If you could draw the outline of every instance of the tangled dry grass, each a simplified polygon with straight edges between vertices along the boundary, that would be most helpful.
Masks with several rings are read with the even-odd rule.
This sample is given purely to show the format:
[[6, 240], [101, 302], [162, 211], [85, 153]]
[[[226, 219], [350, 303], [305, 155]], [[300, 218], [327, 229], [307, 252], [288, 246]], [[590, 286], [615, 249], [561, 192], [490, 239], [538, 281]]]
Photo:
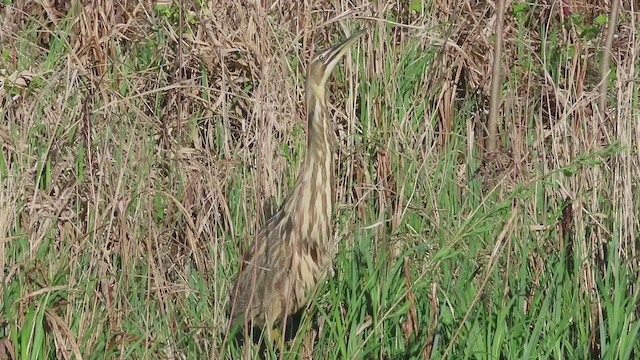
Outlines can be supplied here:
[[[0, 329], [23, 324], [37, 297], [60, 290], [69, 291], [43, 314], [58, 358], [81, 358], [98, 347], [125, 350], [133, 342], [151, 343], [152, 339], [131, 339], [125, 330], [128, 316], [138, 311], [123, 291], [139, 280], [127, 272], [144, 261], [147, 303], [157, 304], [146, 320], [163, 313], [171, 318], [168, 328], [200, 328], [201, 320], [181, 318], [172, 309], [191, 306], [182, 294], [193, 291], [189, 273], [195, 268], [210, 291], [211, 306], [205, 313], [217, 327], [192, 331], [203, 354], [219, 355], [219, 344], [209, 336], [225, 337], [225, 299], [237, 260], [271, 204], [280, 204], [296, 173], [304, 143], [303, 83], [306, 63], [315, 50], [363, 26], [371, 32], [359, 50], [361, 61], [348, 57], [341, 80], [331, 84], [336, 123], [341, 137], [339, 203], [344, 215], [339, 233], [345, 237], [359, 225], [375, 223], [374, 248], [381, 252], [389, 240], [395, 257], [418, 239], [403, 232], [406, 211], [426, 212], [436, 229], [445, 209], [412, 198], [402, 175], [409, 171], [398, 159], [411, 158], [426, 171], [437, 171], [441, 155], [462, 141], [453, 182], [466, 189], [478, 177], [484, 185], [483, 194], [509, 200], [522, 187], [532, 186], [527, 196], [516, 197], [521, 210], [513, 226], [537, 232], [539, 241], [528, 259], [512, 260], [530, 264], [535, 278], [545, 271], [545, 256], [566, 250], [581, 259], [580, 273], [574, 276], [593, 307], [591, 330], [595, 332], [603, 318], [596, 276], [607, 269], [611, 251], [638, 272], [639, 240], [640, 120], [637, 108], [637, 10], [631, 1], [622, 1], [611, 49], [603, 49], [607, 22], [597, 27], [599, 16], [610, 16], [611, 1], [574, 1], [508, 2], [503, 34], [495, 34], [496, 12], [492, 2], [406, 1], [383, 2], [323, 0], [312, 2], [256, 1], [188, 2], [161, 4], [125, 0], [33, 2], [17, 0], [1, 6], [0, 137], [2, 144], [0, 207], [0, 292], [19, 281], [21, 292], [10, 304], [0, 299], [16, 318], [0, 315]], [[485, 153], [495, 35], [503, 39], [500, 153]], [[431, 59], [423, 72], [407, 73], [406, 53], [423, 54]], [[152, 350], [169, 357], [180, 356], [178, 338], [164, 350]], [[603, 77], [598, 68], [604, 53], [611, 58], [610, 74]], [[542, 204], [563, 214], [559, 219], [541, 216]], [[609, 83], [604, 109], [598, 104], [602, 80]], [[394, 123], [386, 116], [401, 107], [405, 116]], [[95, 323], [96, 307], [104, 308], [103, 320]], [[106, 345], [100, 341], [105, 332], [114, 334]], [[368, 210], [374, 209], [380, 218], [372, 221]], [[629, 293], [637, 292], [637, 282], [629, 284]], [[15, 346], [4, 336], [4, 349]], [[455, 129], [465, 129], [463, 139]]]

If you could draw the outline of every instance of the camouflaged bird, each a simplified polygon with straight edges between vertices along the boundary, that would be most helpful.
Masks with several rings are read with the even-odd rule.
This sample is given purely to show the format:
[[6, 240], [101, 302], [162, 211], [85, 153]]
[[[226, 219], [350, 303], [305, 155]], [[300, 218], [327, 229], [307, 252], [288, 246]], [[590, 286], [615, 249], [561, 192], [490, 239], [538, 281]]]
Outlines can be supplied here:
[[232, 325], [242, 320], [247, 324], [267, 327], [268, 336], [272, 338], [271, 332], [276, 323], [295, 313], [306, 304], [318, 285], [324, 278], [332, 266], [335, 244], [332, 233], [332, 216], [335, 200], [335, 169], [334, 158], [337, 142], [326, 101], [326, 84], [334, 68], [349, 48], [364, 32], [360, 31], [341, 43], [314, 56], [308, 67], [306, 86], [306, 99], [308, 130], [307, 149], [303, 165], [294, 186], [281, 207], [266, 223], [259, 233], [249, 252], [243, 258], [231, 297], [232, 303]]

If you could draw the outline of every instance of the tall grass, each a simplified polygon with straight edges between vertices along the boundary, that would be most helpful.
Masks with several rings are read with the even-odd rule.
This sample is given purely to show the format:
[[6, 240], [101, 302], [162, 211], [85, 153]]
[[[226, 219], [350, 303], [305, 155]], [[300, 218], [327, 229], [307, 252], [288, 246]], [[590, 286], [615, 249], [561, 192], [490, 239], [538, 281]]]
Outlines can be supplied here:
[[[548, 4], [514, 3], [507, 9], [500, 153], [486, 154], [485, 124], [490, 80], [493, 10], [486, 5], [461, 3], [462, 15], [452, 17], [453, 5], [418, 1], [346, 7], [340, 2], [320, 1], [312, 7], [279, 2], [266, 7], [208, 3], [156, 9], [110, 1], [98, 4], [62, 3], [47, 9], [11, 0], [4, 5], [0, 86], [0, 237], [0, 358], [256, 358], [470, 358], [580, 358], [633, 359], [639, 354], [638, 283], [638, 100], [635, 14], [623, 3], [608, 84], [608, 109], [598, 109], [598, 70], [608, 7], [572, 2], [569, 14]], [[361, 26], [370, 32], [339, 66], [330, 87], [334, 120], [340, 139], [335, 239], [337, 246], [335, 273], [318, 289], [285, 351], [235, 342], [227, 332], [228, 295], [242, 255], [272, 206], [279, 204], [294, 181], [306, 144], [303, 100], [305, 65], [313, 49], [330, 45]]]

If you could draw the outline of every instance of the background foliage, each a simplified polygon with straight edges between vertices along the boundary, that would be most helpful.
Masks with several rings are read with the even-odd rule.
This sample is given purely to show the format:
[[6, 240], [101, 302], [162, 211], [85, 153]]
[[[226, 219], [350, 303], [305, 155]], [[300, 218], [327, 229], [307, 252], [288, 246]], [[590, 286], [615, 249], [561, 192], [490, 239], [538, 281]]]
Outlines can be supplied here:
[[[122, 0], [33, 2], [5, 0], [0, 7], [0, 146], [0, 359], [85, 358], [246, 358], [278, 356], [271, 346], [262, 349], [229, 341], [226, 303], [240, 259], [272, 205], [279, 204], [294, 181], [306, 144], [303, 96], [306, 65], [311, 55], [363, 27], [369, 32], [339, 66], [330, 85], [334, 121], [340, 138], [338, 203], [335, 227], [338, 252], [334, 275], [318, 290], [295, 337], [281, 355], [288, 358], [571, 358], [631, 359], [639, 356], [639, 244], [640, 116], [638, 109], [638, 13], [632, 1], [621, 1], [616, 24], [609, 24], [612, 8], [609, 1], [575, 1], [507, 2], [503, 34], [495, 34], [496, 12], [491, 2], [422, 0], [381, 2], [322, 0], [312, 2], [244, 1], [155, 3]], [[487, 153], [486, 125], [496, 37], [504, 40], [498, 152]], [[604, 42], [609, 25], [615, 30], [610, 47]], [[605, 55], [610, 57], [609, 73], [599, 71]], [[597, 88], [604, 81], [606, 94]]]

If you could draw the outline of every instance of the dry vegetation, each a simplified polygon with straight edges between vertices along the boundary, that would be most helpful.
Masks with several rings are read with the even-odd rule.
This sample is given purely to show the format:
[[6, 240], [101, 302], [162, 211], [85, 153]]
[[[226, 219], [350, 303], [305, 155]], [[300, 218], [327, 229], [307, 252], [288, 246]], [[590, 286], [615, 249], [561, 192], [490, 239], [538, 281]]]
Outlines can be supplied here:
[[[303, 90], [306, 62], [314, 52], [363, 27], [370, 33], [341, 65], [331, 87], [335, 125], [340, 136], [337, 238], [341, 250], [335, 275], [310, 307], [311, 313], [290, 346], [295, 357], [458, 358], [631, 358], [638, 355], [639, 302], [640, 116], [638, 109], [638, 10], [632, 1], [621, 2], [610, 48], [604, 47], [612, 6], [609, 1], [507, 2], [503, 34], [501, 102], [496, 152], [485, 152], [497, 13], [491, 2], [417, 1], [380, 2], [323, 0], [313, 2], [257, 1], [197, 1], [158, 6], [136, 1], [6, 1], [0, 7], [0, 332], [0, 358], [235, 358], [250, 347], [237, 348], [227, 335], [227, 295], [241, 255], [262, 220], [282, 200], [295, 177], [305, 145]], [[608, 55], [610, 73], [603, 76], [599, 67]]]

